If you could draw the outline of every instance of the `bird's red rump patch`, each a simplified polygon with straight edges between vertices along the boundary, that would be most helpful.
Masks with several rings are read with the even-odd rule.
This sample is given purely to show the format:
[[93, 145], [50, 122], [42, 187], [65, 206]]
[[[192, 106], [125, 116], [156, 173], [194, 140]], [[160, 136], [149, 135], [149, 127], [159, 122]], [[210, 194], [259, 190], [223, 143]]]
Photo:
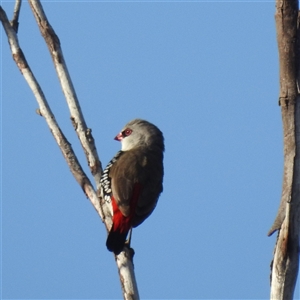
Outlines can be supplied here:
[[117, 231], [121, 233], [121, 234], [128, 233], [128, 232], [132, 226], [132, 220], [135, 214], [135, 210], [140, 194], [141, 188], [141, 184], [137, 183], [136, 182], [133, 189], [132, 198], [130, 202], [130, 213], [127, 217], [123, 215], [118, 206], [112, 194], [111, 199], [112, 199], [113, 215], [113, 226], [112, 231]]

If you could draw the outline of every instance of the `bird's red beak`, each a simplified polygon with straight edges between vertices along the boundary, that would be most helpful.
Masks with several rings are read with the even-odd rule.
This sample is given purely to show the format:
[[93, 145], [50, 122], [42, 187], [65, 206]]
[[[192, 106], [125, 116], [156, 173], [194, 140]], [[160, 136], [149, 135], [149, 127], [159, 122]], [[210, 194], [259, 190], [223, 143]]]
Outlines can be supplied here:
[[123, 137], [122, 133], [120, 133], [113, 139], [115, 140], [120, 141], [124, 138]]

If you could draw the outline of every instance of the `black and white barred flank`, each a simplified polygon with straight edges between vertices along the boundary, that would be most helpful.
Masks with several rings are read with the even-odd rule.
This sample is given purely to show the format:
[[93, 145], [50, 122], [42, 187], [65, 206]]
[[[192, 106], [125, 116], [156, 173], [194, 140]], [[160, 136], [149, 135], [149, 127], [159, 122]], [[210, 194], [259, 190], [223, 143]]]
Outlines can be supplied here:
[[112, 166], [123, 152], [124, 151], [119, 151], [110, 161], [106, 167], [103, 172], [100, 180], [102, 191], [102, 196], [107, 203], [110, 203], [111, 199], [111, 192], [112, 194], [111, 185], [111, 179], [109, 176], [109, 171]]

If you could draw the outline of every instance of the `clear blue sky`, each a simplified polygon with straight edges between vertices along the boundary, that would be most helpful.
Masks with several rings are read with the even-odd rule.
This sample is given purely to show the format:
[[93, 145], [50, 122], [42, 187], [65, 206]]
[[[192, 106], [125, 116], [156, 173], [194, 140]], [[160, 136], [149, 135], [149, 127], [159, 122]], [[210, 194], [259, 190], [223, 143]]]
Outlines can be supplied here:
[[[277, 48], [274, 17], [275, 1], [129, 1], [92, 1], [46, 1], [43, 5], [49, 20], [60, 39], [67, 64], [88, 125], [92, 129], [100, 157], [104, 166], [121, 147], [113, 138], [127, 121], [137, 117], [151, 121], [163, 131], [166, 145], [164, 191], [154, 212], [149, 219], [134, 231], [132, 245], [136, 252], [134, 263], [141, 299], [267, 299], [269, 295], [269, 272], [276, 235], [268, 238], [267, 233], [275, 217], [280, 199], [282, 178], [282, 128], [278, 94], [279, 89]], [[44, 120], [35, 113], [37, 104], [30, 89], [12, 60], [6, 37], [1, 28], [2, 140], [2, 298], [7, 299], [114, 299], [122, 297], [114, 257], [105, 248], [106, 233], [99, 217], [73, 178]], [[75, 149], [86, 172], [90, 175], [80, 146], [71, 124], [69, 114], [46, 46], [41, 36], [27, 2], [23, 2], [20, 16], [19, 41], [28, 61], [39, 81], [60, 125]], [[13, 9], [13, 1], [0, 1], [11, 18]], [[294, 295], [299, 299], [299, 289]]]

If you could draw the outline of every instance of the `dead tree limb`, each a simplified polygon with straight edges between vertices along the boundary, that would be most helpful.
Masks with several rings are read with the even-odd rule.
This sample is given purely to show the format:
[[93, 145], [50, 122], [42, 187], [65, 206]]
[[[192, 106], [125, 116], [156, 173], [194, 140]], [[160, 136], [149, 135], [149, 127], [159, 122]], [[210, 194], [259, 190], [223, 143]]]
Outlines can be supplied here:
[[19, 22], [19, 15], [21, 7], [22, 0], [16, 0], [15, 7], [14, 6], [14, 11], [13, 18], [10, 23], [11, 23], [11, 25], [17, 34], [18, 30]]
[[50, 130], [62, 152], [62, 153], [66, 160], [73, 175], [87, 196], [88, 196], [99, 215], [103, 217], [102, 211], [99, 202], [97, 195], [87, 176], [84, 172], [70, 144], [62, 132], [50, 108], [43, 92], [39, 84], [29, 66], [21, 48], [20, 48], [17, 36], [13, 28], [10, 24], [4, 11], [0, 5], [0, 18], [8, 38], [13, 58], [32, 91], [38, 103], [39, 107], [38, 113], [45, 118]]
[[299, 28], [298, 15], [299, 13], [298, 0], [276, 0], [276, 11], [275, 15], [279, 55], [280, 73], [280, 88], [279, 103], [281, 107], [283, 127], [284, 145], [284, 171], [282, 193], [280, 205], [277, 216], [268, 234], [269, 236], [277, 230], [279, 231], [274, 252], [274, 256], [271, 266], [271, 299], [278, 299], [286, 300], [293, 299], [293, 296], [297, 278], [299, 262], [300, 211], [300, 119], [299, 74]]
[[87, 127], [72, 81], [66, 65], [58, 37], [49, 22], [44, 12], [40, 1], [34, 1], [30, 0], [29, 3], [41, 33], [47, 45], [55, 67], [59, 81], [70, 111], [72, 123], [84, 150], [92, 174], [94, 175], [97, 188], [99, 187], [102, 170], [101, 162], [99, 160], [94, 140], [91, 134], [91, 130]]
[[[39, 105], [39, 114], [44, 117], [50, 129], [68, 164], [73, 175], [82, 188], [101, 218], [105, 225], [107, 230], [111, 227], [111, 210], [110, 206], [99, 198], [99, 193], [96, 193], [90, 181], [84, 172], [70, 144], [65, 137], [58, 125], [39, 84], [31, 70], [19, 45], [17, 34], [17, 27], [21, 1], [17, 0], [13, 20], [10, 24], [5, 12], [0, 5], [0, 19], [7, 36], [13, 58], [22, 74], [33, 92]], [[98, 190], [100, 187], [100, 180], [102, 169], [93, 138], [91, 134], [91, 129], [87, 128], [72, 82], [67, 69], [58, 38], [47, 19], [39, 0], [28, 0], [42, 34], [47, 44], [55, 66], [61, 85], [63, 91], [67, 101], [71, 115], [71, 120], [82, 146]], [[117, 263], [124, 299], [139, 299], [137, 287], [132, 260], [132, 252], [127, 248], [116, 257]]]

